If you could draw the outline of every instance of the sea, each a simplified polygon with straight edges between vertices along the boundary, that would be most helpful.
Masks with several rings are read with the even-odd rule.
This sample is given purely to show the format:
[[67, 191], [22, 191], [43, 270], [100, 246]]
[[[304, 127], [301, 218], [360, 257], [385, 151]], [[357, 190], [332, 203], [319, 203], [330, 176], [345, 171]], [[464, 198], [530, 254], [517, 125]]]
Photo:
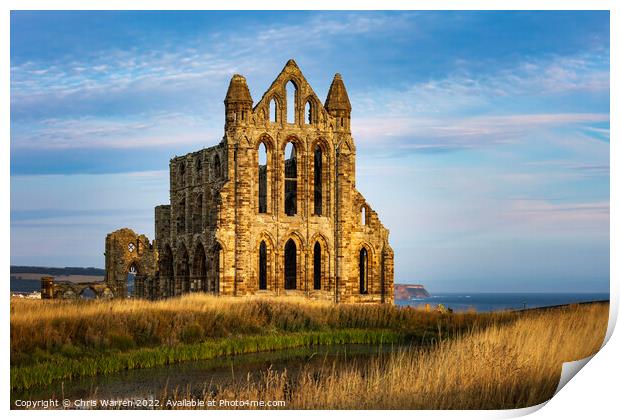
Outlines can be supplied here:
[[41, 287], [41, 280], [31, 280], [17, 279], [11, 276], [10, 281], [10, 291], [13, 293], [29, 293], [39, 291]]
[[528, 309], [584, 302], [609, 301], [609, 293], [438, 293], [426, 298], [416, 298], [409, 300], [395, 300], [396, 305], [407, 306], [424, 307], [429, 304], [433, 307], [442, 304], [448, 308], [458, 312], [473, 310], [477, 312], [489, 312], [494, 311]]
[[[427, 303], [434, 307], [441, 304], [455, 311], [463, 311], [474, 310], [478, 312], [486, 312], [504, 310], [513, 310], [553, 306], [574, 303], [609, 300], [609, 293], [438, 293], [426, 298], [417, 298], [409, 300], [395, 300], [396, 305], [405, 306], [425, 307]], [[11, 278], [10, 290], [14, 293], [28, 293], [40, 290], [40, 280], [18, 280]]]

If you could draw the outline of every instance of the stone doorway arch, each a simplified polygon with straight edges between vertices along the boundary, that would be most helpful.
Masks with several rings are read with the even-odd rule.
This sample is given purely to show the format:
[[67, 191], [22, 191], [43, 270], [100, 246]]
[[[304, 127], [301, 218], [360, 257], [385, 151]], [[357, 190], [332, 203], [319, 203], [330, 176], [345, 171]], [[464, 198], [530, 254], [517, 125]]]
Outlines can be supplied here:
[[130, 264], [127, 270], [127, 278], [125, 290], [126, 290], [126, 297], [132, 297], [136, 295], [137, 278], [140, 274], [137, 263], [134, 261], [130, 263]]

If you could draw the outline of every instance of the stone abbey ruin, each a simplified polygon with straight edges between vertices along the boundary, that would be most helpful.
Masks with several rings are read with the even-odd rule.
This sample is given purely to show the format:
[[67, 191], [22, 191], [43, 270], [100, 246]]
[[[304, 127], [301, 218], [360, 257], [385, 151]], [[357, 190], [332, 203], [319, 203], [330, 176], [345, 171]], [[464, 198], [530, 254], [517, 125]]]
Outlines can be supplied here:
[[225, 100], [225, 134], [218, 145], [170, 159], [170, 204], [155, 207], [155, 241], [124, 228], [107, 235], [105, 246], [106, 284], [116, 297], [131, 296], [153, 299], [166, 298], [196, 291], [231, 296], [259, 295], [272, 296], [301, 296], [338, 302], [393, 302], [393, 251], [388, 242], [389, 232], [355, 186], [355, 164], [356, 150], [350, 127], [351, 105], [341, 75], [335, 74], [324, 105], [321, 102], [294, 61], [290, 60], [255, 106], [244, 76], [232, 76]]

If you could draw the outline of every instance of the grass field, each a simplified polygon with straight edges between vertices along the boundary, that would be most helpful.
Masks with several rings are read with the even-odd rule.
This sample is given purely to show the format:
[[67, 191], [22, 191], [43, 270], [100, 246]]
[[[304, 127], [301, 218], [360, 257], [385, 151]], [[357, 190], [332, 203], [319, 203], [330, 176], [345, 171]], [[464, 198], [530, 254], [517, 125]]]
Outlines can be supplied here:
[[360, 369], [351, 368], [343, 370], [328, 366], [317, 372], [308, 371], [301, 375], [301, 380], [291, 386], [286, 374], [241, 380], [235, 386], [217, 390], [218, 399], [285, 400], [288, 408], [319, 409], [494, 409], [520, 408], [538, 404], [552, 397], [560, 378], [562, 363], [587, 357], [597, 352], [602, 344], [607, 325], [608, 304], [591, 304], [524, 313], [510, 324], [496, 324], [441, 341], [430, 348], [417, 348], [388, 355], [386, 362], [377, 362]]
[[[319, 371], [306, 372], [294, 383], [283, 373], [244, 379], [217, 391], [218, 398], [286, 400], [288, 408], [505, 408], [529, 406], [549, 399], [558, 384], [562, 362], [579, 359], [595, 353], [600, 347], [606, 330], [608, 304], [574, 305], [562, 308], [514, 313], [463, 313], [445, 314], [388, 306], [337, 305], [292, 299], [274, 300], [218, 298], [202, 295], [192, 295], [160, 302], [130, 301], [43, 301], [11, 300], [11, 389], [24, 389], [78, 376], [111, 373], [121, 370], [211, 358], [224, 355], [330, 343], [412, 343], [411, 349], [386, 356], [383, 360], [358, 369], [339, 369], [335, 366], [325, 366]], [[212, 395], [193, 395], [208, 400]]]

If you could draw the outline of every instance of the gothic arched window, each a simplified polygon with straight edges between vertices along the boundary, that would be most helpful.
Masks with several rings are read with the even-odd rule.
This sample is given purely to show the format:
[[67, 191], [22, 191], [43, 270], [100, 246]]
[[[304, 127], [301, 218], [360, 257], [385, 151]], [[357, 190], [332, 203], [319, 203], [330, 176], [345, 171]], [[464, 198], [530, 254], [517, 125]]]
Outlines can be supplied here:
[[316, 146], [314, 153], [314, 214], [318, 216], [322, 216], [323, 200], [323, 154], [320, 146]]
[[313, 284], [315, 290], [320, 290], [321, 288], [321, 247], [318, 241], [314, 244], [313, 257]]
[[272, 122], [278, 122], [278, 113], [277, 115], [278, 110], [278, 106], [277, 101], [274, 96], [274, 98], [272, 98], [269, 104], [269, 121]]
[[286, 119], [287, 123], [293, 124], [296, 123], [296, 105], [297, 87], [291, 79], [286, 85], [286, 90], [287, 112], [287, 117]]
[[267, 213], [267, 199], [268, 169], [268, 157], [266, 148], [265, 143], [260, 143], [258, 150], [258, 213]]
[[199, 157], [196, 161], [196, 177], [197, 183], [202, 183], [202, 162], [200, 158]]
[[314, 108], [311, 101], [309, 100], [308, 100], [305, 105], [304, 112], [304, 123], [307, 124], [312, 124], [314, 119]]
[[203, 225], [203, 195], [199, 193], [196, 197], [195, 201], [193, 219], [193, 233], [201, 233]]
[[185, 198], [184, 198], [179, 201], [179, 202], [177, 218], [177, 233], [181, 234], [185, 233], [186, 227], [186, 202]]
[[284, 274], [285, 280], [284, 289], [297, 289], [297, 252], [296, 245], [293, 239], [289, 239], [285, 245], [284, 260]]
[[259, 290], [267, 290], [267, 249], [265, 241], [261, 241], [259, 248]]
[[185, 184], [185, 176], [186, 168], [184, 163], [181, 163], [179, 167], [179, 184], [182, 186], [186, 185]]
[[218, 154], [215, 154], [214, 161], [214, 175], [216, 179], [219, 179], [221, 176], [221, 164], [220, 159]]
[[363, 247], [360, 251], [359, 256], [359, 268], [360, 294], [368, 294], [368, 254], [367, 249]]
[[285, 184], [284, 201], [285, 213], [289, 216], [294, 216], [297, 212], [297, 188], [298, 184], [297, 179], [297, 164], [296, 149], [293, 142], [288, 142], [285, 148], [284, 175]]

